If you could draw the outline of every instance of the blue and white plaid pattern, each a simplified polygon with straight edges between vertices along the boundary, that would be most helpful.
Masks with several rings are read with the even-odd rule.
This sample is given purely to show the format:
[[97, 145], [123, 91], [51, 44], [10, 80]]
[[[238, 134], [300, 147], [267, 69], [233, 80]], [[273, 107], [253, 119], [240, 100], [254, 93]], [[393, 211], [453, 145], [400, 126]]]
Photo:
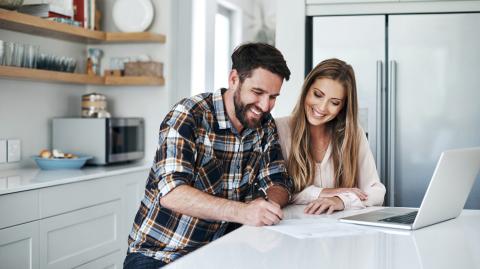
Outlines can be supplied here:
[[212, 93], [206, 93], [182, 100], [170, 111], [162, 123], [160, 128], [158, 149], [146, 185], [145, 195], [142, 201], [129, 237], [129, 252], [138, 252], [168, 263], [224, 235], [228, 222], [205, 220], [177, 213], [161, 206], [158, 200], [180, 185], [187, 184], [212, 195], [232, 200], [245, 202], [253, 199], [253, 184], [257, 182], [260, 187], [268, 187], [274, 184], [282, 186], [290, 193], [292, 185], [288, 176], [278, 140], [278, 136], [273, 118], [269, 114], [257, 129], [246, 129], [239, 135], [232, 126], [224, 108], [222, 89]]

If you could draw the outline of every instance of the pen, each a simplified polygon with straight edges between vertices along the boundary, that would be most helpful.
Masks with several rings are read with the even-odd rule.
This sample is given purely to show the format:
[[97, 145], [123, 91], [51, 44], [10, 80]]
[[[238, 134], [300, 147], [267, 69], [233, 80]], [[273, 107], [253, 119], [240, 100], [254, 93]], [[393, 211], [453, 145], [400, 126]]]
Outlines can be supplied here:
[[266, 190], [268, 188], [263, 188], [258, 186], [260, 185], [258, 183], [254, 183], [253, 186], [255, 188], [260, 191], [261, 196], [267, 201], [269, 201], [269, 200]]
[[263, 198], [267, 201], [269, 201], [269, 199], [265, 188], [260, 187], [259, 190], [261, 191]]

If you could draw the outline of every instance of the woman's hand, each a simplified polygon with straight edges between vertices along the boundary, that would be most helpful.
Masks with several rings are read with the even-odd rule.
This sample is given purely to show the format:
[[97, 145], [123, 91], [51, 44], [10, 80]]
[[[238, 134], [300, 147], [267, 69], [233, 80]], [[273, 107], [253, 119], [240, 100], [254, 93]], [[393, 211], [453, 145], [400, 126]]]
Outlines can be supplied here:
[[324, 212], [328, 214], [330, 214], [334, 212], [335, 211], [343, 210], [344, 206], [343, 202], [339, 197], [335, 196], [336, 197], [331, 197], [319, 198], [311, 202], [305, 207], [304, 212], [304, 213], [309, 214], [320, 214]]
[[368, 196], [365, 192], [358, 188], [323, 188], [319, 196], [319, 198], [328, 197], [333, 197], [338, 195], [341, 193], [345, 193], [347, 192], [355, 194], [361, 201], [367, 200]]

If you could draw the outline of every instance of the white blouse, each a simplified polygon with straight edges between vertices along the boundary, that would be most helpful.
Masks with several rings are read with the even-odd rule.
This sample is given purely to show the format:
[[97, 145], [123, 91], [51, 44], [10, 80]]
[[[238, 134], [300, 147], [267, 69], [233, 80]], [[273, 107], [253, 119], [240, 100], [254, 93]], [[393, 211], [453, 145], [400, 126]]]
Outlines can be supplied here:
[[[343, 202], [346, 209], [359, 209], [367, 207], [365, 206], [381, 205], [383, 204], [385, 192], [385, 186], [381, 183], [376, 170], [375, 162], [363, 129], [360, 126], [360, 130], [363, 135], [360, 141], [359, 151], [358, 166], [359, 171], [358, 176], [358, 188], [365, 192], [368, 196], [367, 200], [362, 201], [354, 194], [350, 192], [341, 193], [337, 195]], [[318, 198], [323, 188], [334, 188], [334, 166], [332, 156], [332, 147], [330, 143], [328, 147], [323, 160], [315, 165], [315, 172], [313, 185], [308, 186], [303, 190], [292, 197], [295, 204], [307, 204]], [[275, 119], [277, 127], [283, 155], [286, 161], [290, 155], [291, 137], [290, 117], [284, 117]]]

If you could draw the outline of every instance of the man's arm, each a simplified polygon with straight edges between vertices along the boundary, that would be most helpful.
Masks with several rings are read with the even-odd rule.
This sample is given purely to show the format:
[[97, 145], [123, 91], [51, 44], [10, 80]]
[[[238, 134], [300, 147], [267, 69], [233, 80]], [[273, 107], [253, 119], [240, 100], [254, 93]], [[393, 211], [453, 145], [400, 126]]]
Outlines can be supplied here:
[[[176, 212], [187, 215], [203, 219], [207, 219], [232, 222], [255, 226], [272, 225], [278, 223], [283, 217], [283, 213], [280, 207], [274, 203], [270, 203], [262, 199], [256, 199], [248, 204], [217, 197], [210, 195], [188, 185], [181, 185], [172, 190], [166, 195], [160, 199], [160, 205]], [[272, 199], [277, 196], [277, 192], [281, 195], [280, 187], [278, 192], [274, 187], [272, 194]]]
[[288, 204], [289, 200], [289, 195], [290, 195], [286, 188], [280, 185], [271, 185], [267, 190], [267, 192], [269, 199], [277, 204], [282, 208]]
[[280, 144], [279, 143], [278, 134], [276, 128], [275, 123], [272, 119], [269, 126], [268, 126], [266, 138], [267, 138], [265, 154], [264, 153], [260, 162], [260, 168], [258, 176], [261, 186], [267, 187], [267, 195], [271, 201], [283, 207], [287, 205], [290, 201], [292, 189], [293, 185], [286, 169], [286, 163], [283, 157]]

